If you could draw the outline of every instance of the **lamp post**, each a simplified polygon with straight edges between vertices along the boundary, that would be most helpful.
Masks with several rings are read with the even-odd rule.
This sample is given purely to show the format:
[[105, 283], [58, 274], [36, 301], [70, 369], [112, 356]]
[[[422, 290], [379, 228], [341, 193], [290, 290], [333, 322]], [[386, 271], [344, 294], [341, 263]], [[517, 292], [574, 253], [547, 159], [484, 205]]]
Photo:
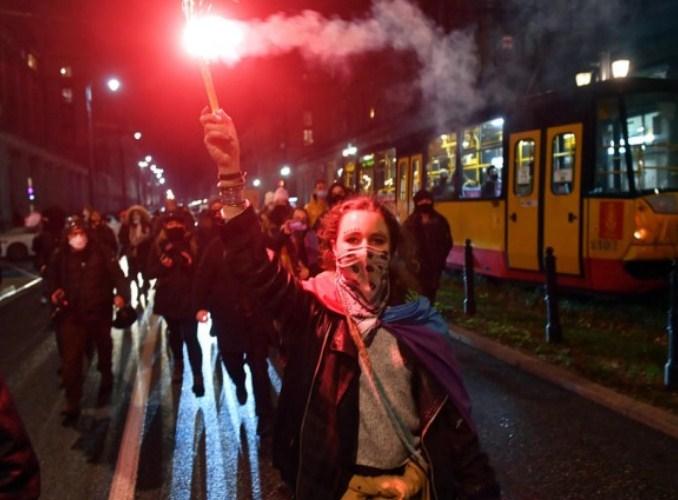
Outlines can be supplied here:
[[[94, 134], [93, 111], [93, 82], [89, 81], [85, 88], [85, 103], [87, 118], [88, 144], [88, 203], [92, 208], [94, 205], [94, 184], [95, 162], [95, 145]], [[110, 91], [115, 93], [119, 91], [121, 87], [121, 83], [119, 79], [112, 77], [107, 82], [107, 86]], [[125, 189], [123, 183], [123, 197], [125, 197]], [[123, 164], [124, 169], [124, 159], [122, 159]]]

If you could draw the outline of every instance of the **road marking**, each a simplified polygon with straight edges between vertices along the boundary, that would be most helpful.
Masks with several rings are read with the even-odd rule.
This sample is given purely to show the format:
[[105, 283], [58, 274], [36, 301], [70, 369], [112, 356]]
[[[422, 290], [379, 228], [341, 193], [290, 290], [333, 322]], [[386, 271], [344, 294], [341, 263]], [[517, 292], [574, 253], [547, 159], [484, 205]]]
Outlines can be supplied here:
[[134, 500], [142, 435], [148, 399], [155, 352], [159, 334], [161, 322], [158, 317], [156, 323], [148, 326], [148, 332], [144, 340], [142, 355], [138, 365], [134, 384], [134, 388], [130, 403], [117, 461], [109, 494], [109, 500]]

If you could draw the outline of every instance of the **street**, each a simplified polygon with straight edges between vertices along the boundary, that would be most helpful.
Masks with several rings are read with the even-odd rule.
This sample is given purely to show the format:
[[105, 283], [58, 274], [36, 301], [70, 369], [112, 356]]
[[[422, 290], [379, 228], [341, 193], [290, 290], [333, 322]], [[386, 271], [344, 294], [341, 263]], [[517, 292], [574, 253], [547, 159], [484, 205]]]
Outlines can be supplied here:
[[[113, 329], [115, 389], [110, 407], [95, 408], [99, 376], [93, 362], [86, 379], [83, 413], [76, 428], [62, 428], [56, 344], [49, 323], [49, 308], [39, 302], [39, 286], [30, 292], [0, 307], [0, 371], [9, 385], [41, 463], [44, 499], [167, 498], [285, 499], [290, 497], [270, 463], [270, 438], [258, 438], [252, 396], [243, 407], [238, 405], [234, 387], [217, 359], [216, 345], [204, 324], [199, 333], [204, 355], [205, 398], [194, 398], [190, 370], [186, 370], [181, 388], [172, 385], [161, 322], [147, 311], [129, 333]], [[563, 390], [521, 372], [462, 344], [456, 344], [483, 444], [497, 472], [507, 499], [676, 499], [678, 442]], [[271, 363], [268, 367], [276, 394], [280, 389], [280, 377]]]

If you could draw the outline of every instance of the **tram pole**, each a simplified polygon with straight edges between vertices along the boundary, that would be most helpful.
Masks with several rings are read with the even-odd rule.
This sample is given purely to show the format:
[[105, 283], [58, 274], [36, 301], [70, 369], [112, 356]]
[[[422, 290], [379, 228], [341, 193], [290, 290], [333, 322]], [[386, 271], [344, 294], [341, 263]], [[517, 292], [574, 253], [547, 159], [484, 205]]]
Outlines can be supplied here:
[[545, 278], [545, 293], [546, 315], [545, 337], [546, 343], [558, 343], [562, 341], [562, 330], [560, 322], [556, 281], [556, 259], [552, 247], [548, 247], [544, 258]]
[[464, 266], [464, 289], [465, 293], [464, 306], [464, 314], [468, 316], [474, 315], [476, 311], [474, 277], [473, 250], [470, 239], [465, 239]]
[[670, 297], [667, 326], [668, 340], [668, 359], [665, 365], [664, 376], [664, 384], [667, 389], [673, 390], [678, 388], [678, 261], [674, 260], [669, 277], [670, 291]]

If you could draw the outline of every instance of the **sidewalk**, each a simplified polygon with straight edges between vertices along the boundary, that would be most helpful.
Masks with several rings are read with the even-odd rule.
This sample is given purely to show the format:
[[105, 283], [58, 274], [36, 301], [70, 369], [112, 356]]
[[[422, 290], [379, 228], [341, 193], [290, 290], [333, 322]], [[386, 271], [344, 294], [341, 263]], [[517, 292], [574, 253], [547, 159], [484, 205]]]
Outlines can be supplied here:
[[453, 338], [485, 353], [493, 357], [572, 392], [674, 438], [678, 440], [678, 416], [667, 411], [637, 400], [596, 383], [590, 381], [563, 368], [553, 365], [538, 358], [507, 346], [461, 327], [450, 324], [450, 333]]
[[2, 281], [0, 284], [0, 307], [19, 294], [39, 284], [43, 280], [38, 274], [6, 261], [0, 261], [0, 266], [2, 270]]

